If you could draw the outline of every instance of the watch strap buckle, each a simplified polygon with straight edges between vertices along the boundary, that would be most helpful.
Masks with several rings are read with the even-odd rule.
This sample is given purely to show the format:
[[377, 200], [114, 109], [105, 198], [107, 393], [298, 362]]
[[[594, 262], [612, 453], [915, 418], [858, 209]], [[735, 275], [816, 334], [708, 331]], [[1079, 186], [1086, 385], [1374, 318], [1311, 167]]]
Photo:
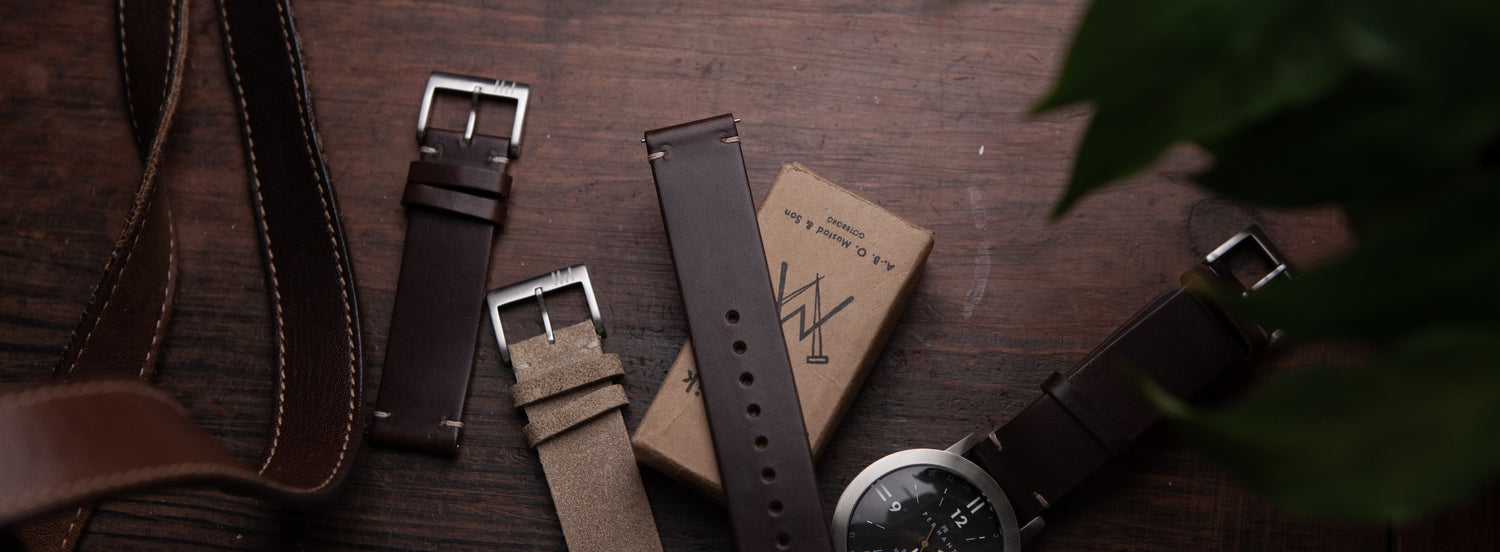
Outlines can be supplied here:
[[519, 157], [523, 127], [529, 99], [529, 85], [517, 82], [482, 78], [443, 72], [433, 72], [429, 77], [424, 93], [417, 124], [417, 140], [422, 143], [427, 131], [434, 97], [438, 91], [444, 91], [470, 94], [471, 102], [463, 137], [466, 143], [472, 141], [477, 121], [479, 102], [484, 97], [515, 100], [516, 104], [507, 154], [507, 158], [512, 159]]
[[1277, 278], [1289, 279], [1293, 278], [1293, 269], [1275, 245], [1265, 234], [1258, 225], [1252, 224], [1223, 243], [1205, 257], [1202, 264], [1219, 273], [1225, 257], [1244, 244], [1253, 244], [1264, 259], [1270, 263], [1271, 270], [1246, 289], [1245, 294], [1258, 290]]
[[572, 285], [579, 285], [583, 291], [595, 331], [601, 339], [606, 334], [601, 314], [586, 265], [578, 264], [531, 279], [492, 290], [486, 294], [486, 300], [502, 363], [509, 366], [511, 359], [499, 312], [499, 308], [528, 299], [536, 299], [540, 310], [543, 327], [549, 343], [554, 343], [555, 339], [549, 313], [545, 304], [544, 295]]

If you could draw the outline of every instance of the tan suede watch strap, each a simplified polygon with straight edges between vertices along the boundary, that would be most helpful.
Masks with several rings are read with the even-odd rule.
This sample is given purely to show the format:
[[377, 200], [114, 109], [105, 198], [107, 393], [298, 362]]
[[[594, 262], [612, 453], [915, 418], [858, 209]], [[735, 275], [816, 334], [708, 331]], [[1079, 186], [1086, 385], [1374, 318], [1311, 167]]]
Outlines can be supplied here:
[[[569, 551], [574, 552], [606, 551], [661, 552], [660, 539], [619, 408], [628, 404], [623, 388], [614, 381], [624, 374], [618, 356], [601, 352], [602, 327], [585, 266], [580, 265], [488, 293], [490, 315], [503, 358], [509, 360], [517, 380], [510, 390], [516, 406], [525, 411], [527, 443], [537, 450]], [[542, 317], [547, 333], [507, 346], [499, 315], [499, 308], [522, 298], [540, 298], [545, 293], [572, 284], [582, 284], [594, 319], [553, 331], [543, 302]]]

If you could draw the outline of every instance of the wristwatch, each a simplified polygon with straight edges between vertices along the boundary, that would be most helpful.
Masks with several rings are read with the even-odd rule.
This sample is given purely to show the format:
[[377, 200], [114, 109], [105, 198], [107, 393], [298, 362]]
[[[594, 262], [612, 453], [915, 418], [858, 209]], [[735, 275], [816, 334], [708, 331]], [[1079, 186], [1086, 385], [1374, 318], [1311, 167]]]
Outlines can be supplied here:
[[[1127, 372], [1145, 376], [1176, 397], [1188, 397], [1226, 369], [1251, 362], [1280, 335], [1231, 316], [1215, 300], [1225, 292], [1251, 293], [1277, 278], [1291, 278], [1291, 268], [1259, 228], [1252, 226], [1223, 244], [1183, 276], [1181, 286], [1165, 292], [1132, 317], [1066, 375], [1054, 373], [1041, 384], [1044, 393], [1010, 421], [990, 433], [970, 435], [945, 450], [907, 449], [881, 458], [858, 474], [842, 494], [835, 510], [832, 530], [838, 552], [871, 551], [1016, 551], [1045, 525], [1040, 514], [1090, 473], [1129, 448], [1135, 439], [1161, 417], [1147, 401]], [[1225, 257], [1251, 243], [1272, 269], [1247, 289], [1232, 275]]]

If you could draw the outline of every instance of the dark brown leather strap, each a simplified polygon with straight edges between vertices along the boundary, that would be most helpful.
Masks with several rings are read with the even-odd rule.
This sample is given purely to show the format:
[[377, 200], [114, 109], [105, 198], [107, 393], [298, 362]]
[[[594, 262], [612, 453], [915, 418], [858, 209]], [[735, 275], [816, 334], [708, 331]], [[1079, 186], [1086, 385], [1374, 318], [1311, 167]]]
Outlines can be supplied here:
[[447, 456], [457, 455], [463, 412], [483, 307], [491, 248], [496, 231], [503, 225], [511, 179], [505, 172], [512, 139], [476, 134], [466, 141], [462, 132], [430, 128], [421, 138], [421, 160], [411, 163], [402, 202], [410, 211], [381, 387], [372, 424], [371, 440], [375, 445], [405, 448]]
[[1120, 453], [1161, 417], [1157, 410], [1148, 404], [1126, 371], [1133, 371], [1145, 376], [1176, 397], [1190, 396], [1226, 369], [1247, 364], [1265, 345], [1257, 330], [1236, 323], [1203, 291], [1206, 285], [1240, 288], [1238, 283], [1201, 266], [1184, 275], [1183, 286], [1162, 294], [1133, 316], [1065, 376], [1055, 373], [1042, 384], [1044, 394], [993, 434], [995, 439], [983, 441], [965, 455], [993, 476], [1008, 496], [1022, 526], [1028, 523], [1089, 474]]
[[361, 435], [361, 365], [356, 290], [331, 187], [317, 141], [298, 42], [287, 2], [225, 2], [219, 5], [251, 171], [251, 194], [267, 266], [276, 334], [276, 411], [266, 458], [258, 469], [245, 467], [196, 426], [171, 396], [139, 381], [152, 372], [174, 289], [175, 259], [170, 214], [154, 180], [180, 88], [186, 40], [186, 6], [180, 2], [125, 2], [120, 13], [127, 96], [146, 162], [142, 180], [115, 251], [59, 366], [58, 383], [0, 397], [0, 441], [13, 444], [0, 451], [0, 525], [7, 525], [67, 506], [75, 519], [60, 535], [21, 530], [31, 549], [71, 549], [87, 510], [76, 506], [115, 493], [168, 484], [213, 483], [225, 489], [293, 504], [308, 504], [332, 497], [348, 474]]
[[711, 431], [738, 549], [742, 551], [774, 549], [833, 550], [817, 490], [808, 439], [786, 350], [734, 122], [730, 114], [712, 118], [647, 132], [646, 144], [683, 299]]

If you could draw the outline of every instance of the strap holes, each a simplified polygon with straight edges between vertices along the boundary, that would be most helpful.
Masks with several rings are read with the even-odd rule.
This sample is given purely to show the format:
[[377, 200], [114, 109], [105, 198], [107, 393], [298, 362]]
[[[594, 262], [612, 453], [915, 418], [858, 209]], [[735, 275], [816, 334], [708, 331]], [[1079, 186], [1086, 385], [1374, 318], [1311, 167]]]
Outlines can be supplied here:
[[730, 324], [735, 324], [739, 322], [740, 316], [737, 310], [728, 310], [725, 316], [726, 321]]
[[759, 450], [765, 450], [768, 446], [768, 439], [764, 436], [759, 436], [755, 438], [754, 444], [755, 448]]
[[750, 404], [747, 408], [747, 415], [752, 418], [755, 418], [759, 416], [761, 412], [761, 410], [758, 404]]
[[790, 548], [792, 539], [789, 533], [783, 532], [777, 536], [776, 545], [777, 543], [778, 548], [785, 550]]
[[754, 383], [754, 378], [752, 374], [748, 372], [745, 372], [740, 375], [739, 380], [742, 386], [749, 387]]
[[763, 470], [761, 474], [764, 482], [768, 483], [774, 482], [776, 475], [774, 469], [768, 467]]
[[772, 500], [769, 504], [768, 511], [771, 515], [775, 516], [779, 516], [783, 511], [783, 505], [781, 501], [777, 500]]
[[736, 341], [733, 345], [733, 350], [735, 354], [744, 354], [747, 349], [747, 345], [742, 341]]

